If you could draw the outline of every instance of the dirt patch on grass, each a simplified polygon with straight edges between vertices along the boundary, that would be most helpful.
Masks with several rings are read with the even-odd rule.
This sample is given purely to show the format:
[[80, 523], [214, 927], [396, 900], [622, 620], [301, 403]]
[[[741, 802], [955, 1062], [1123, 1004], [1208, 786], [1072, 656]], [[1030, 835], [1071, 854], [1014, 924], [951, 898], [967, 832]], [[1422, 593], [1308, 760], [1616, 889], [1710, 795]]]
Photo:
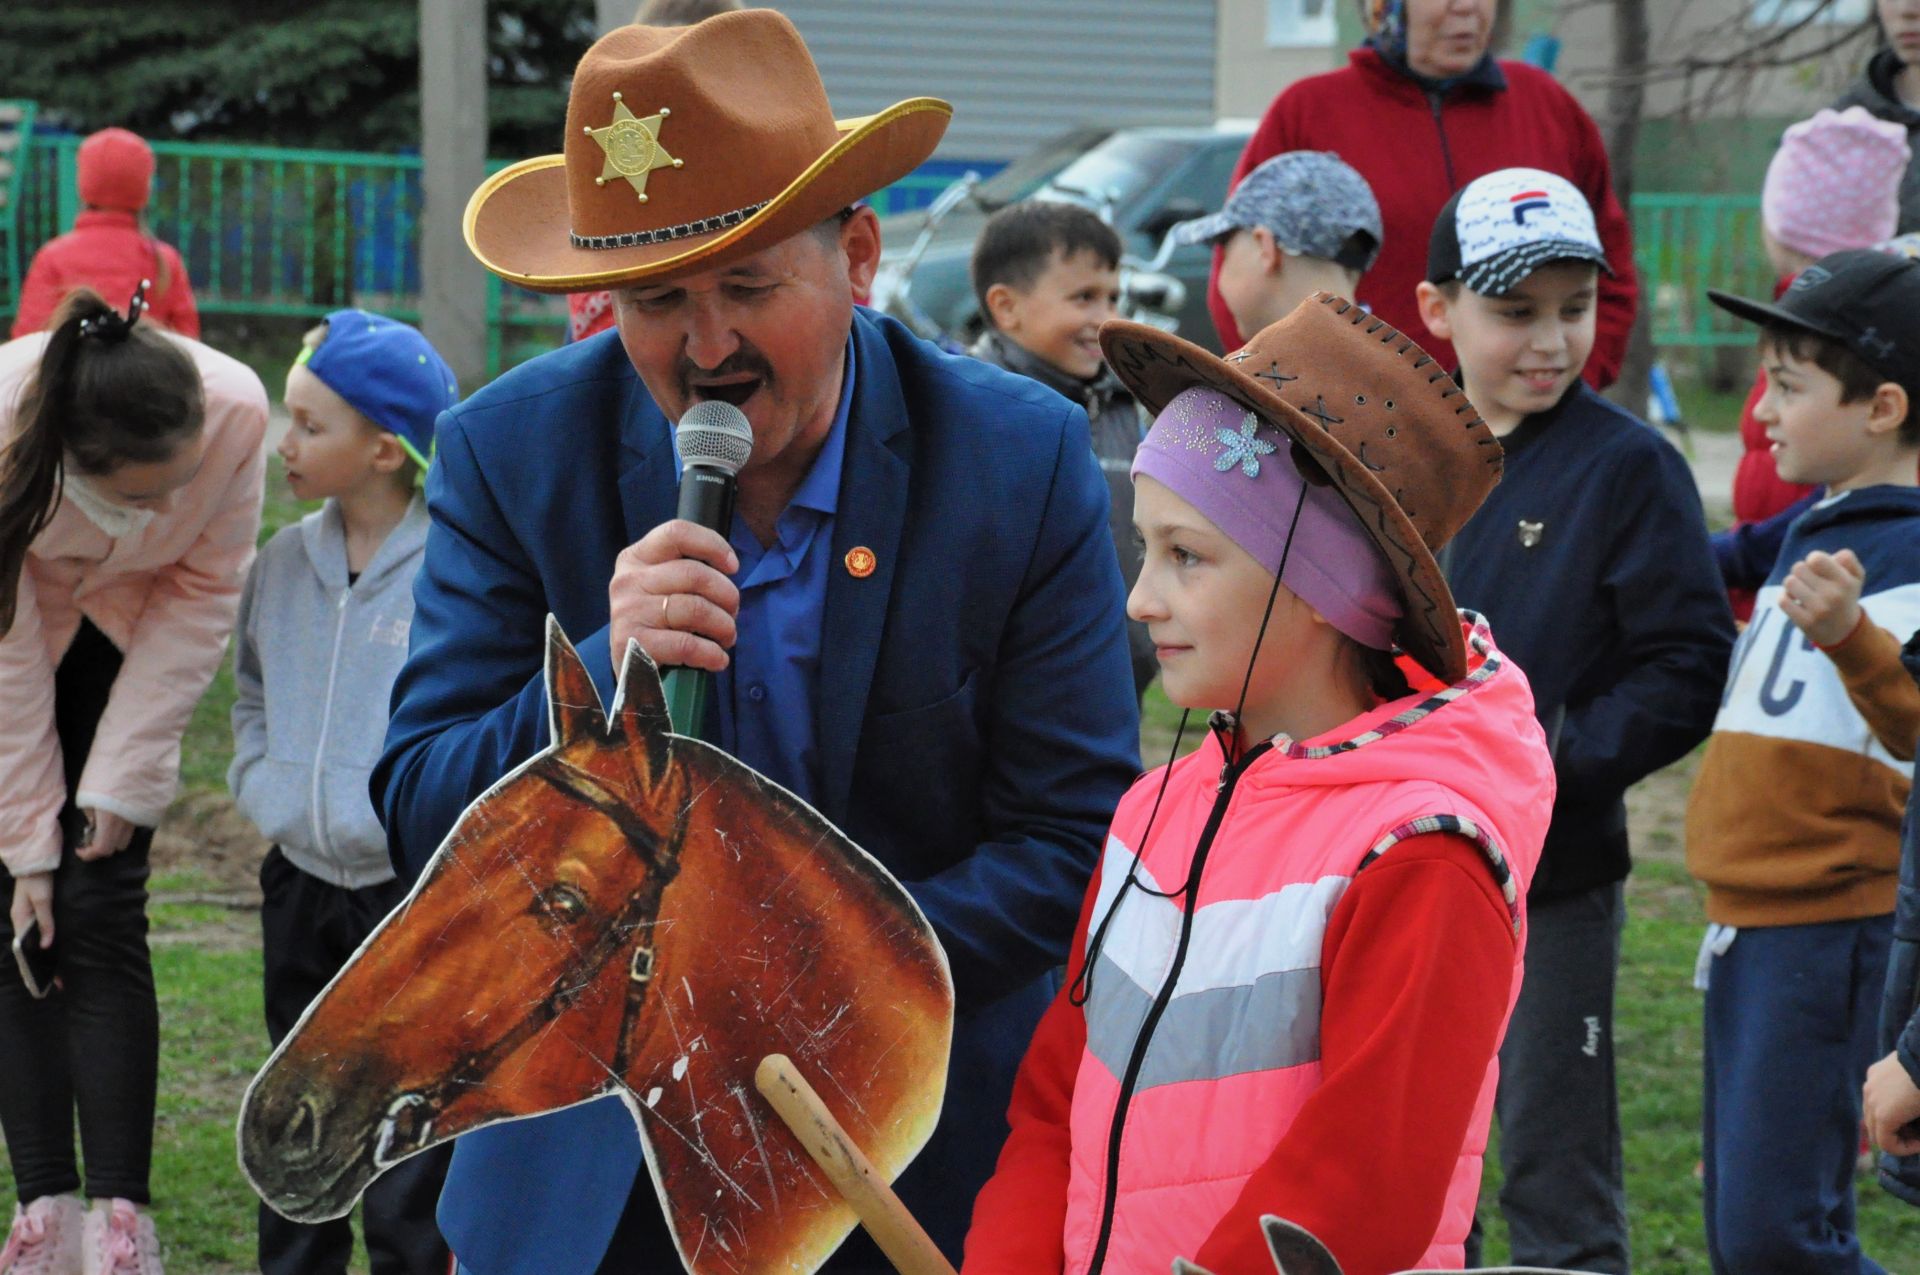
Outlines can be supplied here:
[[1680, 864], [1684, 862], [1684, 818], [1688, 798], [1698, 766], [1699, 752], [1696, 748], [1694, 753], [1651, 775], [1628, 791], [1626, 797], [1631, 848], [1636, 860]]
[[239, 813], [227, 793], [191, 792], [177, 800], [153, 838], [151, 861], [155, 877], [180, 874], [195, 878], [197, 891], [214, 896], [236, 896], [259, 903], [258, 870], [268, 846], [252, 823]]

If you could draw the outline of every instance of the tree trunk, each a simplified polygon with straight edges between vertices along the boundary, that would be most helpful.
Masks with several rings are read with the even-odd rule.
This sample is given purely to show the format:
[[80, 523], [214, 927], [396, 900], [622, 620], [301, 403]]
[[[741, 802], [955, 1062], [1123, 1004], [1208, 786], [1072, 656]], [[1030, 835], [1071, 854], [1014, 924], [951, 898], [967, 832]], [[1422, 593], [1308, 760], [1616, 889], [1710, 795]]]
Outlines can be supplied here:
[[[1630, 216], [1635, 185], [1635, 155], [1644, 107], [1646, 73], [1650, 52], [1650, 30], [1645, 0], [1612, 0], [1614, 64], [1606, 95], [1604, 129], [1617, 197]], [[1649, 376], [1655, 357], [1651, 336], [1651, 318], [1654, 300], [1650, 282], [1643, 277], [1637, 313], [1620, 375], [1608, 396], [1636, 415], [1644, 414], [1648, 398]], [[1633, 268], [1633, 262], [1615, 263], [1616, 268]]]

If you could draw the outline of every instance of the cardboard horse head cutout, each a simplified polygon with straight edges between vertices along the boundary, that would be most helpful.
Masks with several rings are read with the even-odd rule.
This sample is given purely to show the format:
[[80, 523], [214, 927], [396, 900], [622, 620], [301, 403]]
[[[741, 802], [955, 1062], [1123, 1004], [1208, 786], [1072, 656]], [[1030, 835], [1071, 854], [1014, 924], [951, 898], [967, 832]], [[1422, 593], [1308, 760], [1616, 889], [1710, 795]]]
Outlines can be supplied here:
[[763, 1055], [787, 1053], [888, 1180], [900, 1173], [929, 1137], [942, 1105], [954, 999], [945, 957], [919, 908], [888, 872], [802, 801], [720, 750], [671, 732], [657, 671], [636, 645], [628, 649], [613, 710], [605, 714], [577, 653], [550, 621], [546, 663], [552, 742], [467, 808], [411, 893], [319, 997], [248, 1088], [238, 1125], [241, 1165], [263, 1199], [292, 1220], [315, 1221], [345, 1214], [374, 1175], [400, 1159], [473, 1129], [618, 1093], [636, 1118], [657, 1192], [690, 1272], [813, 1271], [844, 1239], [855, 1219], [787, 1129], [758, 1100], [752, 1077]]

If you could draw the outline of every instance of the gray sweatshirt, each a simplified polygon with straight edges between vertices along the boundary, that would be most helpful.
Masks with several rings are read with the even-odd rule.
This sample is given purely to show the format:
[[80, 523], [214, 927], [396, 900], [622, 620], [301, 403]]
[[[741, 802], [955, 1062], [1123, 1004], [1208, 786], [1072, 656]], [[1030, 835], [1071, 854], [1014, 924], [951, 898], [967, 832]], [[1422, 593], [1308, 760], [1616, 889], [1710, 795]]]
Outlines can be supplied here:
[[344, 523], [335, 501], [276, 534], [255, 560], [244, 590], [238, 619], [235, 670], [237, 697], [231, 714], [236, 753], [227, 778], [239, 808], [299, 868], [336, 886], [358, 888], [393, 879], [386, 838], [368, 795], [370, 771], [379, 758], [388, 720], [391, 689], [407, 653], [413, 608], [412, 583], [422, 559], [430, 516], [418, 495], [357, 580], [349, 588]]

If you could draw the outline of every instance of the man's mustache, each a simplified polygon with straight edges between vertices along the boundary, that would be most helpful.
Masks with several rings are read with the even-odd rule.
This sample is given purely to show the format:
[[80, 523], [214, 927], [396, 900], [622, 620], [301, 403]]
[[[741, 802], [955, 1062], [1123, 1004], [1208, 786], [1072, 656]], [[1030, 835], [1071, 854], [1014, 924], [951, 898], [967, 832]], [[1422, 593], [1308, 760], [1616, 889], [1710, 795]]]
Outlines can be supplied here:
[[755, 377], [763, 383], [771, 383], [774, 378], [770, 364], [758, 351], [739, 350], [714, 368], [703, 368], [689, 360], [682, 358], [675, 370], [682, 397], [691, 397], [701, 388], [694, 385], [695, 378], [707, 382], [746, 375]]

